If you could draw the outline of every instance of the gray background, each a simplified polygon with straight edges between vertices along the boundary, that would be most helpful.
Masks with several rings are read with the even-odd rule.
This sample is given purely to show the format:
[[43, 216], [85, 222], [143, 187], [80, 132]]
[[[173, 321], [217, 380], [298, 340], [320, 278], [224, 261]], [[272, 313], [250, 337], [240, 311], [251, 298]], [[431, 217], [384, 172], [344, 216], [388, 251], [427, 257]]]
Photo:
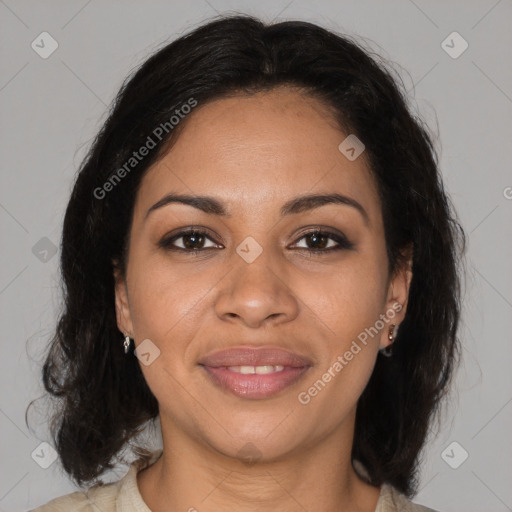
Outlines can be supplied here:
[[[446, 410], [440, 435], [430, 440], [425, 452], [417, 501], [443, 511], [512, 511], [511, 460], [512, 388], [511, 384], [512, 278], [511, 258], [512, 180], [510, 161], [512, 98], [512, 4], [511, 0], [451, 1], [400, 0], [390, 1], [263, 1], [256, 4], [248, 1], [197, 0], [185, 2], [151, 2], [82, 0], [37, 2], [0, 0], [1, 75], [0, 80], [1, 152], [0, 226], [1, 230], [0, 300], [2, 349], [0, 414], [1, 448], [0, 511], [27, 510], [74, 489], [57, 462], [43, 470], [31, 456], [49, 438], [45, 424], [38, 423], [33, 433], [26, 428], [24, 416], [28, 402], [42, 394], [39, 366], [59, 308], [58, 254], [52, 254], [51, 247], [59, 245], [62, 218], [75, 172], [124, 77], [166, 39], [172, 39], [214, 14], [233, 10], [259, 15], [266, 20], [295, 18], [315, 22], [334, 30], [364, 37], [370, 47], [393, 62], [414, 98], [413, 105], [439, 136], [438, 146], [445, 183], [469, 237], [464, 311], [461, 332], [464, 346], [463, 361], [455, 381], [456, 390]], [[30, 45], [45, 30], [58, 42], [58, 48], [48, 59], [42, 59]], [[455, 30], [470, 44], [458, 58], [451, 57], [440, 44]], [[462, 461], [463, 449], [470, 455], [456, 470], [446, 463]], [[447, 43], [459, 51], [461, 40]], [[121, 477], [126, 468], [120, 468], [111, 478]]]

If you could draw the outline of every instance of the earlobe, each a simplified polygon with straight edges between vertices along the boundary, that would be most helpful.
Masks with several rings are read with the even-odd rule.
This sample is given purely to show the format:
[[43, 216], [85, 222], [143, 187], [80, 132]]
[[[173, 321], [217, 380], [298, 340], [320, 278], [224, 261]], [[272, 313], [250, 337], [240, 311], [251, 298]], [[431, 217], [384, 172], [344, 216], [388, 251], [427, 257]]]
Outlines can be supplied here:
[[392, 323], [389, 327], [388, 334], [388, 344], [384, 347], [380, 348], [379, 350], [383, 355], [387, 357], [391, 357], [392, 354], [393, 344], [395, 336], [395, 331], [396, 325]]
[[397, 332], [401, 323], [405, 318], [408, 302], [410, 286], [412, 279], [412, 260], [413, 254], [412, 245], [410, 245], [405, 252], [400, 268], [396, 271], [389, 284], [387, 301], [386, 306], [386, 315], [389, 319], [388, 328], [383, 330], [381, 338], [380, 351], [388, 356], [391, 355], [391, 347]]

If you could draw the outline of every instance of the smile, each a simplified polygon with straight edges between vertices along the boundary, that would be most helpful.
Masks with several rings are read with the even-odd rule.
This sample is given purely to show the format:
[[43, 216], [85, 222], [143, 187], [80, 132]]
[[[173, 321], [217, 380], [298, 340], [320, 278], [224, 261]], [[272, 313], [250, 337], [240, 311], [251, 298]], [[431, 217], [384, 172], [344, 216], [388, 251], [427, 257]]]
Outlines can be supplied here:
[[204, 370], [210, 382], [219, 389], [245, 399], [263, 399], [274, 395], [297, 382], [307, 371], [312, 365], [310, 358], [275, 346], [257, 347], [247, 347], [239, 346], [210, 353], [199, 360], [199, 364]]
[[307, 366], [297, 367], [287, 367], [280, 365], [273, 366], [269, 365], [262, 366], [246, 366], [214, 367], [202, 366], [209, 378], [215, 386], [239, 397], [247, 399], [264, 399], [276, 394], [298, 381], [306, 372], [311, 367]]
[[260, 375], [273, 373], [280, 372], [284, 370], [284, 366], [280, 365], [273, 366], [269, 365], [265, 365], [263, 366], [231, 366], [227, 368], [230, 371], [246, 375], [253, 374], [258, 374]]

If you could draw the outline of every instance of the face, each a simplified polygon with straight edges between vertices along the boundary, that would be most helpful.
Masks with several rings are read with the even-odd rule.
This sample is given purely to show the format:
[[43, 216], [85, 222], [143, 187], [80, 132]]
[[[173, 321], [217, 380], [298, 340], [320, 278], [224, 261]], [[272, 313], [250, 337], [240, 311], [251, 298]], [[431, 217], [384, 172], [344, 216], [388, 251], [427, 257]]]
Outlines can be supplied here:
[[[351, 161], [337, 148], [348, 135], [339, 130], [324, 105], [291, 89], [283, 88], [255, 95], [220, 99], [195, 108], [175, 145], [143, 178], [137, 195], [131, 231], [126, 276], [116, 276], [116, 306], [119, 329], [144, 344], [146, 363], [140, 365], [148, 384], [159, 403], [161, 425], [233, 458], [250, 442], [268, 460], [317, 444], [328, 435], [351, 427], [357, 402], [371, 375], [379, 348], [387, 345], [389, 325], [400, 323], [405, 313], [410, 276], [408, 271], [389, 276], [381, 208], [376, 187], [363, 154]], [[193, 205], [169, 200], [168, 195], [207, 196], [215, 201]], [[338, 194], [339, 202], [295, 201], [301, 196]], [[244, 350], [216, 359], [211, 355], [235, 347]], [[256, 353], [251, 349], [270, 348]]]

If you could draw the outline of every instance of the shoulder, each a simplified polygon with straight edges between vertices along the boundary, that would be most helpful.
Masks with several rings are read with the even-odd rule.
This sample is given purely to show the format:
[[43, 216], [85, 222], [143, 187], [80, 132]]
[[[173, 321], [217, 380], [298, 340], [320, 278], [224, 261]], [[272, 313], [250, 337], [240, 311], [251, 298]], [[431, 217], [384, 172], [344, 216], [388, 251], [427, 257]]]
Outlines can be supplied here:
[[381, 490], [381, 494], [379, 498], [375, 512], [438, 512], [438, 511], [419, 504], [414, 503], [392, 486], [388, 484], [383, 484]]
[[119, 482], [102, 485], [97, 485], [84, 492], [78, 491], [56, 498], [45, 504], [28, 512], [97, 512], [99, 508], [103, 512], [115, 512], [115, 506], [119, 490]]
[[54, 499], [43, 505], [28, 512], [109, 512], [127, 511], [150, 512], [139, 492], [137, 484], [137, 475], [138, 471], [156, 461], [162, 453], [162, 450], [156, 450], [149, 459], [142, 459], [134, 461], [123, 478], [115, 482], [104, 484], [98, 484], [85, 491], [77, 491]]

